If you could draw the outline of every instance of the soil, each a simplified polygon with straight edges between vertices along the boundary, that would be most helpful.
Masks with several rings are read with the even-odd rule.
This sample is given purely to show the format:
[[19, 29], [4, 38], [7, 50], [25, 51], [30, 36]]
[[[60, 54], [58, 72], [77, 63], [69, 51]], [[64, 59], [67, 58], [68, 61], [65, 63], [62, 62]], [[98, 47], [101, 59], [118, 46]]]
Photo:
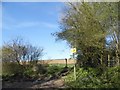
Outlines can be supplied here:
[[39, 84], [40, 83], [34, 84], [35, 83], [30, 81], [26, 81], [22, 82], [24, 81], [18, 82], [4, 82], [2, 83], [3, 85], [2, 89], [3, 88], [59, 88], [66, 87], [64, 85], [64, 81], [61, 77], [61, 79], [58, 79], [47, 81], [44, 82]]

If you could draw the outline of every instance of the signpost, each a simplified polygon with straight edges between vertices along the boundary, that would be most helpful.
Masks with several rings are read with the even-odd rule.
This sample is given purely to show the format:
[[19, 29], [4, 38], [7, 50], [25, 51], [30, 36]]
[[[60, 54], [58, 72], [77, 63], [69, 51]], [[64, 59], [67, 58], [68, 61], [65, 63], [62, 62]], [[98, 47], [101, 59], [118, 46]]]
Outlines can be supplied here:
[[73, 53], [74, 65], [74, 78], [76, 81], [76, 61], [75, 60], [76, 48], [72, 48], [71, 51], [72, 55]]
[[72, 53], [76, 53], [76, 48], [72, 48], [71, 51]]

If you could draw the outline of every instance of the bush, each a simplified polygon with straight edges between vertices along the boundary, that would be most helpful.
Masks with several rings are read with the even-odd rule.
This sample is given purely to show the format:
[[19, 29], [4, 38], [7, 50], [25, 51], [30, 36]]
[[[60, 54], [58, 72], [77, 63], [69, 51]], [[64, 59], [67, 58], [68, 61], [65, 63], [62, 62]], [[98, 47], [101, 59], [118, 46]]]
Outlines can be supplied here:
[[106, 83], [105, 85], [103, 84], [103, 87], [107, 87], [110, 88], [108, 87], [115, 88], [120, 88], [120, 66], [116, 66], [118, 67], [112, 67], [107, 69], [107, 70], [100, 78], [103, 83]]
[[49, 77], [49, 75], [53, 75], [61, 71], [63, 67], [56, 65], [50, 65], [47, 67], [47, 72], [46, 73]]
[[20, 74], [23, 73], [24, 70], [22, 66], [14, 62], [6, 62], [2, 63], [2, 75], [12, 75], [20, 73]]
[[32, 76], [30, 77], [34, 76], [34, 71], [33, 73], [32, 66], [30, 65], [24, 65], [24, 70], [23, 75], [28, 76]]
[[[93, 85], [92, 84], [93, 82], [96, 82], [96, 81], [94, 81], [95, 79], [94, 79], [95, 78], [95, 74], [92, 72], [89, 73], [88, 70], [85, 70], [82, 68], [79, 69], [76, 73], [77, 76], [76, 82], [74, 78], [73, 73], [71, 73], [66, 79], [65, 81], [67, 85], [73, 88], [86, 88], [86, 87], [89, 87], [89, 88], [93, 87]], [[93, 77], [94, 77], [94, 78]]]
[[36, 77], [42, 74], [45, 74], [46, 72], [47, 71], [45, 66], [40, 64], [32, 64], [34, 65], [31, 64], [29, 65], [25, 65], [24, 75], [31, 76], [32, 77]]
[[98, 75], [98, 73], [102, 72], [98, 70], [100, 69], [96, 69], [90, 68], [86, 70], [82, 69], [84, 68], [79, 68], [77, 71], [76, 76], [77, 74], [77, 80], [75, 81], [73, 72], [70, 73], [65, 79], [66, 86], [67, 84], [69, 87], [76, 88], [120, 88], [120, 67], [114, 67], [110, 68], [106, 69], [107, 70], [102, 73], [100, 74], [102, 75]]
[[2, 75], [3, 79], [7, 79], [8, 78], [9, 79], [14, 76], [15, 77], [20, 76], [21, 78], [24, 77], [34, 77], [32, 78], [37, 77], [42, 74], [45, 74], [47, 70], [46, 71], [46, 67], [40, 64], [32, 64], [24, 65], [20, 65], [14, 62], [6, 62], [2, 64]]

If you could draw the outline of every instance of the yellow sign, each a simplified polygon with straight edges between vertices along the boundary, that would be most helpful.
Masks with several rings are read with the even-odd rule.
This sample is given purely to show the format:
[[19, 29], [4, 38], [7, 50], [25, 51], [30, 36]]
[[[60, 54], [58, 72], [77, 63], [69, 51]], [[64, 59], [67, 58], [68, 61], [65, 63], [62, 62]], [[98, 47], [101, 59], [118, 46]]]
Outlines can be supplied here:
[[72, 48], [71, 51], [72, 53], [76, 53], [76, 48]]

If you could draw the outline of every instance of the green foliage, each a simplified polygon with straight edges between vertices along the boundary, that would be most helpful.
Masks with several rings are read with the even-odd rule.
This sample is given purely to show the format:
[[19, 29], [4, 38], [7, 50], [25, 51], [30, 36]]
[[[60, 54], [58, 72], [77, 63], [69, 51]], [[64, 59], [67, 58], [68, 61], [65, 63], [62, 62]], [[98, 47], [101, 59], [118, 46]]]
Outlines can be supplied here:
[[[90, 88], [90, 86], [93, 87], [93, 84], [92, 83], [97, 81], [100, 82], [96, 79], [95, 75], [94, 71], [93, 71], [89, 73], [88, 70], [85, 70], [81, 68], [77, 71], [76, 76], [77, 74], [77, 79], [75, 82], [74, 78], [73, 73], [70, 74], [65, 81], [66, 81], [67, 85], [74, 88], [74, 87], [77, 88], [81, 88], [79, 87], [83, 88], [87, 88], [86, 87]], [[94, 78], [93, 79], [93, 77], [94, 77]]]
[[2, 63], [2, 74], [5, 75], [12, 75], [20, 73], [22, 73], [24, 70], [22, 66], [14, 62], [6, 62]]
[[[65, 81], [67, 86], [68, 85], [69, 87], [76, 88], [120, 88], [120, 67], [111, 67], [113, 68], [108, 68], [106, 71], [102, 72], [97, 69], [89, 68], [86, 70], [82, 68], [80, 68], [77, 72], [77, 80], [75, 81], [74, 79], [73, 72], [67, 76], [66, 75]], [[102, 75], [98, 75], [98, 73], [102, 73]]]
[[15, 75], [18, 75], [32, 77], [37, 77], [42, 74], [45, 74], [46, 72], [47, 71], [45, 66], [40, 64], [34, 64], [24, 65], [20, 65], [14, 62], [4, 62], [2, 68], [2, 76], [5, 77], [3, 76], [7, 77]]
[[23, 74], [31, 77], [37, 77], [41, 75], [46, 73], [47, 71], [45, 66], [40, 64], [35, 64], [31, 65], [32, 64], [24, 66], [25, 68]]
[[[62, 30], [54, 34], [56, 35], [59, 41], [59, 39], [64, 40], [66, 40], [68, 44], [70, 44], [71, 47], [76, 47], [79, 52], [76, 53], [79, 55], [78, 57], [83, 63], [82, 62], [82, 66], [85, 66], [96, 67], [103, 63], [107, 65], [107, 54], [114, 51], [115, 52], [116, 50], [116, 60], [118, 63], [119, 65], [119, 54], [117, 53], [120, 53], [119, 45], [118, 45], [120, 41], [120, 32], [118, 29], [118, 3], [105, 2], [103, 3], [98, 3], [92, 2], [94, 3], [88, 2], [81, 2], [83, 3], [78, 2], [72, 3], [73, 2], [69, 2], [66, 4], [66, 8], [64, 11], [64, 15], [61, 19], [60, 25]], [[112, 60], [114, 55], [112, 53], [110, 59]], [[109, 36], [109, 40], [107, 39]], [[81, 57], [79, 58], [80, 55], [82, 58]], [[110, 49], [111, 48], [113, 49]]]
[[4, 62], [3, 65], [2, 70], [3, 68], [2, 72], [2, 76], [11, 76], [17, 74], [18, 75], [19, 74], [20, 75], [34, 77], [40, 77], [38, 76], [46, 74], [47, 76], [51, 76], [59, 72], [63, 69], [64, 66], [62, 65], [50, 65], [44, 64], [46, 65], [37, 64], [33, 63], [35, 64], [20, 65], [14, 62]]
[[119, 67], [114, 67], [108, 68], [106, 72], [100, 77], [103, 83], [107, 83], [104, 85], [103, 86], [103, 87], [107, 87], [110, 88], [108, 87], [115, 88], [120, 88], [120, 67], [118, 66]]
[[53, 75], [59, 72], [63, 69], [63, 66], [57, 65], [50, 65], [47, 67], [47, 72], [45, 73], [49, 76]]
[[25, 65], [24, 68], [25, 66], [24, 70], [23, 75], [32, 76], [30, 77], [35, 76], [35, 72], [32, 70], [32, 66], [30, 65]]

